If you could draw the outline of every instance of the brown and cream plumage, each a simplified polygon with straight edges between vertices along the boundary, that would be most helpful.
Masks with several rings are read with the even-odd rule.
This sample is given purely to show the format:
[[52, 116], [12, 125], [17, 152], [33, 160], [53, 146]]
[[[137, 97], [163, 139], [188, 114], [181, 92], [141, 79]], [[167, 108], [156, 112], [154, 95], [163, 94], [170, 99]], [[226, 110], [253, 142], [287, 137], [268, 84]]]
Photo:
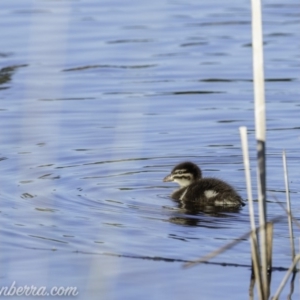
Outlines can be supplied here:
[[202, 173], [199, 167], [195, 164], [191, 162], [183, 162], [174, 167], [171, 173], [162, 180], [165, 182], [169, 182], [173, 181], [179, 184], [181, 187], [170, 196], [175, 200], [194, 202], [198, 205], [203, 205], [226, 206], [237, 207], [245, 205], [240, 196], [231, 185], [219, 179], [213, 178], [202, 178]]

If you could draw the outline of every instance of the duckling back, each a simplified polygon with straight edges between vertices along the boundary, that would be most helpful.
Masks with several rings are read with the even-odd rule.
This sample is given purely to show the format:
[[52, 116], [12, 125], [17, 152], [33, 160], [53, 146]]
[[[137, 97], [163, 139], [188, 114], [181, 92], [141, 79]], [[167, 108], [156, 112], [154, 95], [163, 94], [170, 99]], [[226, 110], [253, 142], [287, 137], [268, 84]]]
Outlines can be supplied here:
[[230, 206], [236, 207], [245, 205], [238, 193], [234, 189], [234, 188], [227, 183], [221, 180], [213, 178], [203, 178], [192, 183], [188, 186], [178, 190], [172, 194], [172, 198], [176, 200], [194, 202], [199, 205]]

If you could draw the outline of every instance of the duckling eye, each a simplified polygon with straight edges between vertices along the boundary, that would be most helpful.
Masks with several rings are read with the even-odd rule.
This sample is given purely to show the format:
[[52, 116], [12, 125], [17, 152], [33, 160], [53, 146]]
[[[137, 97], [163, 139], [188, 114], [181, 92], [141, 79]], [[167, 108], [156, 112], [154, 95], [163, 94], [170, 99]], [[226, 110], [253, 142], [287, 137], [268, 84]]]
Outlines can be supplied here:
[[183, 173], [180, 169], [178, 172], [178, 174], [182, 174]]

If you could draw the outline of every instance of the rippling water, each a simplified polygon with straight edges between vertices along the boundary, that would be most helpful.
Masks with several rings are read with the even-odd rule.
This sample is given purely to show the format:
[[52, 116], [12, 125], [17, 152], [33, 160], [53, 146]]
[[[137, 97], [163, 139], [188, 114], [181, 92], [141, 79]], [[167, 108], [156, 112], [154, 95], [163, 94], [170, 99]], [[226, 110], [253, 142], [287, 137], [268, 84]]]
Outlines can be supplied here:
[[[0, 286], [9, 286], [15, 281], [18, 286], [76, 286], [79, 291], [78, 299], [217, 299], [247, 299], [250, 280], [250, 248], [247, 240], [214, 259], [212, 263], [185, 270], [181, 268], [184, 262], [205, 255], [249, 230], [248, 206], [237, 212], [215, 212], [185, 211], [168, 197], [175, 186], [161, 182], [163, 177], [180, 161], [191, 160], [200, 165], [205, 176], [215, 176], [230, 182], [246, 198], [244, 175], [238, 127], [248, 126], [253, 170], [253, 181], [255, 186], [255, 154], [250, 9], [249, 1], [156, 1], [98, 1], [92, 0], [62, 1], [15, 0], [0, 3], [1, 44], [0, 49], [0, 109], [1, 225]], [[284, 213], [275, 200], [285, 201], [281, 156], [281, 150], [286, 149], [288, 158], [292, 206], [296, 216], [299, 210], [299, 108], [299, 3], [291, 0], [283, 2], [278, 1], [263, 1], [267, 118], [268, 214], [270, 218]], [[275, 225], [273, 266], [287, 268], [291, 262], [287, 224], [285, 219]], [[285, 273], [279, 269], [273, 273], [272, 288], [274, 292]], [[286, 297], [291, 290], [288, 285], [282, 294]], [[295, 288], [293, 298], [299, 298], [299, 288]]]

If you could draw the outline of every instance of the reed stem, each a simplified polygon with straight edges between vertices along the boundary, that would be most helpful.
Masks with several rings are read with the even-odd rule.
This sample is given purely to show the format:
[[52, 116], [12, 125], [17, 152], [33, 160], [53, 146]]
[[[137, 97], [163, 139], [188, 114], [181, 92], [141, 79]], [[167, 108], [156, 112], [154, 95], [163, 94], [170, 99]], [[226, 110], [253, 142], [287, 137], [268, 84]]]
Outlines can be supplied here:
[[294, 270], [297, 264], [300, 259], [300, 255], [298, 254], [294, 259], [289, 269], [284, 277], [275, 294], [272, 300], [276, 300], [279, 299], [280, 294], [286, 283], [289, 277]]
[[264, 291], [264, 299], [268, 298], [267, 256], [266, 223], [266, 174], [265, 151], [265, 106], [264, 83], [263, 52], [262, 24], [261, 9], [261, 0], [252, 0], [252, 38], [253, 60], [254, 89], [255, 103], [255, 124], [257, 145], [258, 167], [258, 189], [259, 211], [259, 221], [261, 229], [260, 234], [261, 259], [262, 269], [262, 279]]
[[240, 132], [242, 148], [245, 173], [248, 201], [249, 212], [250, 220], [250, 224], [252, 232], [250, 241], [251, 243], [251, 247], [252, 259], [254, 271], [255, 279], [257, 284], [258, 294], [260, 299], [263, 299], [263, 297], [260, 267], [260, 258], [257, 239], [256, 230], [255, 218], [254, 205], [252, 195], [252, 186], [251, 181], [250, 166], [248, 149], [247, 128], [245, 127], [240, 127]]
[[288, 174], [287, 163], [286, 158], [286, 154], [284, 150], [282, 154], [283, 159], [284, 177], [286, 193], [287, 210], [288, 216], [288, 221], [290, 238], [292, 259], [293, 260], [295, 256], [295, 251], [294, 238], [292, 220], [291, 210], [290, 197], [289, 189]]

